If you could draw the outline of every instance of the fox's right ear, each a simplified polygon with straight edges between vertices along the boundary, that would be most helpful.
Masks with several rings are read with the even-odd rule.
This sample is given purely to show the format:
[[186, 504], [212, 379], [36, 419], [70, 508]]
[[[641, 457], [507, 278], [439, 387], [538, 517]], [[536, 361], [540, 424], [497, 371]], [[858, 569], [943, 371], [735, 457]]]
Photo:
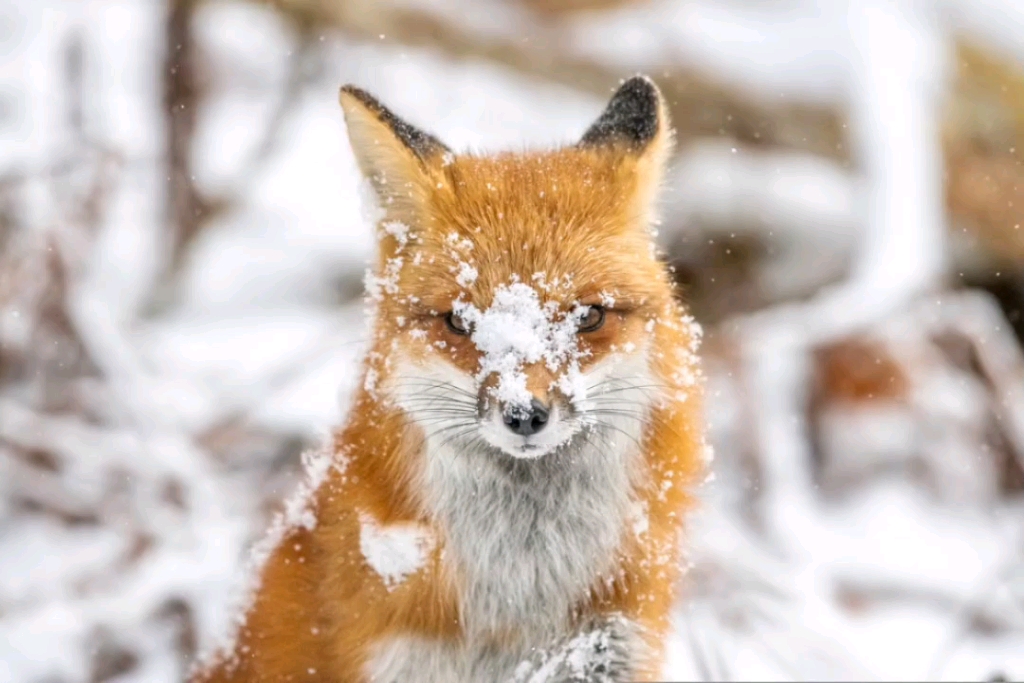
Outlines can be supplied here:
[[613, 96], [600, 116], [586, 131], [578, 144], [580, 148], [604, 151], [623, 168], [632, 169], [634, 196], [639, 210], [647, 215], [649, 224], [654, 220], [653, 207], [674, 142], [674, 137], [663, 96], [653, 81], [645, 76], [636, 76], [623, 82]]
[[443, 156], [449, 152], [448, 148], [434, 136], [418, 129], [395, 115], [366, 91], [351, 85], [341, 87], [340, 99], [352, 148], [362, 173], [373, 185], [383, 205], [390, 210], [412, 209], [421, 201], [431, 185], [432, 170], [438, 166]]

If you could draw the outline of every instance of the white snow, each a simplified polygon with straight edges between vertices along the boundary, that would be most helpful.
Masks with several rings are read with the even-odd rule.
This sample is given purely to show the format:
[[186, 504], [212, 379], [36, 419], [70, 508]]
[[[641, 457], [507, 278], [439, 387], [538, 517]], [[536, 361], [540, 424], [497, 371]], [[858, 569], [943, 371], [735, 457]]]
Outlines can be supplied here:
[[482, 355], [478, 377], [481, 381], [495, 372], [499, 378], [493, 392], [496, 400], [513, 405], [525, 406], [530, 403], [531, 395], [526, 386], [525, 365], [543, 362], [553, 371], [560, 371], [559, 377], [571, 378], [563, 389], [569, 389], [571, 400], [586, 400], [579, 388], [583, 383], [570, 380], [579, 374], [579, 351], [576, 335], [578, 322], [584, 311], [579, 305], [571, 312], [560, 311], [557, 303], [550, 301], [543, 303], [535, 288], [521, 282], [514, 282], [496, 288], [491, 305], [483, 311], [464, 301], [457, 301], [452, 309], [471, 327], [471, 339]]
[[398, 243], [398, 252], [402, 251], [408, 242], [410, 235], [410, 228], [405, 224], [400, 221], [395, 220], [382, 222], [382, 227], [385, 233], [394, 237]]
[[456, 282], [463, 287], [467, 287], [473, 284], [479, 276], [478, 269], [464, 261], [459, 263], [459, 269], [456, 278]]
[[411, 523], [380, 525], [369, 513], [361, 512], [359, 516], [360, 522], [360, 548], [364, 558], [369, 565], [382, 579], [386, 588], [390, 591], [402, 584], [409, 575], [413, 574], [423, 567], [435, 543], [432, 533], [425, 527]]
[[585, 631], [573, 637], [554, 651], [541, 653], [541, 661], [538, 666], [529, 661], [525, 661], [518, 666], [514, 674], [514, 683], [548, 683], [563, 680], [602, 680], [594, 677], [596, 665], [603, 664], [607, 668], [609, 662], [614, 656], [611, 644], [612, 635], [607, 627]]

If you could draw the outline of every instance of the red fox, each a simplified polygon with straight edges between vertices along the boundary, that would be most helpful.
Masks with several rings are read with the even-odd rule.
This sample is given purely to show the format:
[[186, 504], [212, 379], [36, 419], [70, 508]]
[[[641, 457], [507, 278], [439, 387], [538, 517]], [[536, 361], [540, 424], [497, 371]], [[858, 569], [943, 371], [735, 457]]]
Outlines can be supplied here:
[[355, 158], [379, 197], [379, 260], [367, 283], [376, 313], [371, 347], [350, 415], [312, 481], [308, 498], [290, 511], [297, 523], [280, 528], [234, 641], [194, 672], [194, 683], [306, 681], [330, 683], [516, 683], [657, 681], [681, 562], [682, 517], [706, 463], [698, 350], [700, 330], [673, 296], [673, 284], [652, 242], [656, 196], [673, 140], [662, 96], [652, 80], [638, 76], [623, 82], [599, 117], [574, 145], [547, 151], [490, 155], [454, 154], [437, 138], [403, 121], [362, 89], [345, 85], [339, 94]]

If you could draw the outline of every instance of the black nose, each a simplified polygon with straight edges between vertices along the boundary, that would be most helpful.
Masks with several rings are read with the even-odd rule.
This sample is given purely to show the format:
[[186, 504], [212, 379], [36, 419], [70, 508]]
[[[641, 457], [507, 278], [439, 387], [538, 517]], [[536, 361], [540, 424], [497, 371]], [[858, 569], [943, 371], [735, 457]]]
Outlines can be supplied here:
[[539, 432], [546, 426], [549, 418], [549, 409], [537, 399], [533, 399], [529, 408], [514, 408], [503, 413], [504, 424], [513, 432], [522, 436], [529, 436]]

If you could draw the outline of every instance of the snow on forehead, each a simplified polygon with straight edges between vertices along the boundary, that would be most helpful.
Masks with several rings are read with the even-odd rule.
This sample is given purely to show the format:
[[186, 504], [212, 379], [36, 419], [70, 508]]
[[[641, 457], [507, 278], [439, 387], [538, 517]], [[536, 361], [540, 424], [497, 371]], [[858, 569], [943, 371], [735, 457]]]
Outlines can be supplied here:
[[572, 373], [574, 367], [578, 370], [578, 350], [576, 342], [576, 324], [585, 307], [576, 306], [566, 315], [555, 302], [543, 302], [535, 288], [522, 282], [515, 281], [495, 289], [491, 305], [483, 311], [461, 300], [454, 303], [454, 310], [472, 329], [471, 338], [481, 354], [480, 380], [496, 372], [498, 380], [494, 396], [500, 401], [515, 405], [525, 406], [530, 403], [531, 395], [526, 386], [525, 365], [544, 362], [553, 373], [568, 362], [566, 372]]

